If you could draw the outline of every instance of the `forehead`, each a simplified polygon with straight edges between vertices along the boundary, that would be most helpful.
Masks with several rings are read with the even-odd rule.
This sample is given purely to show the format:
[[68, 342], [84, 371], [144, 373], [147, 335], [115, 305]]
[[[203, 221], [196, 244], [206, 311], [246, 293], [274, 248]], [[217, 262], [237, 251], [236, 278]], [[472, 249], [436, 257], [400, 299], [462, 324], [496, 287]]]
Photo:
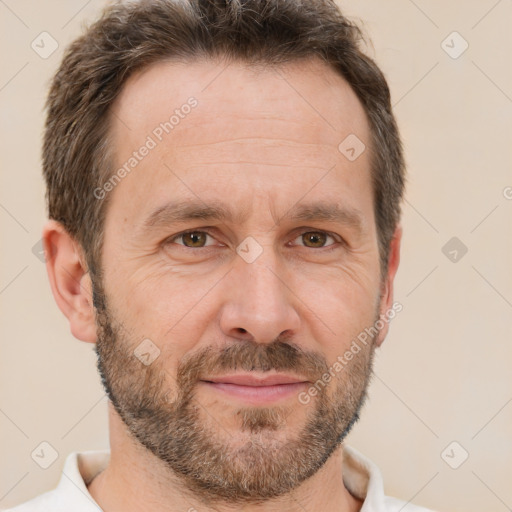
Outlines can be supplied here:
[[[156, 63], [129, 78], [113, 106], [112, 130], [117, 139], [128, 142], [141, 131], [151, 133], [162, 121], [169, 120], [173, 113], [185, 105], [192, 98], [196, 98], [199, 104], [190, 120], [173, 130], [174, 142], [179, 143], [180, 135], [190, 136], [186, 128], [195, 128], [206, 121], [210, 125], [222, 124], [224, 118], [229, 123], [235, 119], [239, 122], [257, 120], [261, 123], [268, 121], [266, 128], [276, 125], [269, 135], [282, 133], [276, 121], [296, 123], [298, 136], [301, 129], [307, 128], [302, 135], [312, 142], [336, 142], [345, 132], [356, 133], [364, 139], [368, 131], [368, 125], [364, 109], [348, 83], [327, 64], [317, 59], [302, 60], [280, 65], [253, 65], [246, 63], [199, 59], [188, 63], [165, 61]], [[256, 135], [255, 127], [253, 123], [250, 127]]]
[[[279, 66], [252, 66], [238, 62], [198, 60], [186, 63], [169, 61], [160, 62], [130, 77], [112, 108], [111, 133], [115, 156], [115, 169], [125, 168], [122, 182], [116, 185], [111, 202], [123, 202], [126, 215], [148, 212], [172, 198], [178, 188], [183, 195], [197, 194], [230, 194], [225, 184], [245, 184], [249, 194], [254, 188], [271, 190], [275, 200], [277, 188], [288, 186], [306, 190], [317, 177], [330, 174], [316, 189], [324, 191], [332, 187], [336, 176], [357, 189], [370, 187], [368, 150], [353, 163], [340, 152], [339, 145], [348, 137], [355, 137], [369, 147], [370, 132], [364, 109], [347, 82], [326, 64], [318, 60], [299, 61]], [[357, 168], [360, 176], [354, 177]]]

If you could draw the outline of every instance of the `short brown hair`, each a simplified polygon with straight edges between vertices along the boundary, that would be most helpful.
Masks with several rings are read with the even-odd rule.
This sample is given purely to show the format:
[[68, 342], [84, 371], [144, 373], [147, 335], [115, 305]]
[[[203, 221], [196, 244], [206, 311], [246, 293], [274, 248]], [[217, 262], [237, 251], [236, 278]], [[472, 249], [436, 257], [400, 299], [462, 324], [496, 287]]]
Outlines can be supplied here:
[[249, 63], [278, 64], [317, 57], [327, 63], [349, 83], [365, 109], [371, 127], [372, 175], [374, 201], [382, 275], [387, 268], [390, 242], [399, 220], [405, 170], [400, 139], [391, 106], [389, 89], [381, 70], [360, 48], [362, 37], [360, 29], [344, 17], [333, 0], [141, 0], [137, 2], [118, 3], [106, 9], [101, 18], [69, 46], [52, 83], [48, 98], [43, 153], [43, 171], [46, 182], [49, 217], [61, 222], [83, 248], [89, 269], [93, 274], [100, 273], [104, 225], [108, 200], [97, 200], [93, 191], [105, 183], [113, 171], [109, 157], [109, 109], [132, 73], [164, 59], [192, 60], [199, 57], [223, 57]]

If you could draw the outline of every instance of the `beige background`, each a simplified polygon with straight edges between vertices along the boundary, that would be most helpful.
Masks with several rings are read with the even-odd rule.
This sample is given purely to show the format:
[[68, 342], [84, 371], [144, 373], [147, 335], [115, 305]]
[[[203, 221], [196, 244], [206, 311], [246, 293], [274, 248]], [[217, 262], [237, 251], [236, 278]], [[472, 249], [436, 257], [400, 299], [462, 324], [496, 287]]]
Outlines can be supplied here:
[[[405, 144], [410, 177], [404, 209], [404, 235], [402, 261], [396, 281], [396, 300], [404, 304], [377, 359], [368, 403], [348, 442], [375, 461], [384, 473], [387, 494], [440, 510], [458, 512], [504, 511], [512, 508], [512, 379], [510, 369], [512, 358], [512, 269], [512, 171], [512, 69], [510, 58], [512, 47], [512, 2], [508, 0], [458, 0], [449, 2], [417, 0], [341, 1], [346, 13], [363, 21], [374, 45], [369, 49], [388, 76]], [[0, 1], [2, 60], [0, 69], [1, 147], [0, 225], [1, 229], [0, 301], [1, 306], [0, 407], [0, 509], [17, 504], [56, 485], [66, 456], [70, 451], [107, 448], [106, 400], [96, 372], [93, 348], [74, 339], [50, 292], [44, 265], [34, 253], [45, 218], [43, 182], [40, 173], [40, 145], [43, 121], [43, 103], [49, 78], [58, 65], [64, 47], [99, 13], [103, 0]], [[54, 464], [44, 471], [32, 460], [31, 453], [44, 440], [60, 453]], [[45, 30], [60, 44], [56, 52], [44, 60], [31, 47], [31, 42]], [[456, 30], [470, 46], [456, 60], [445, 53], [441, 42]], [[441, 250], [454, 235], [468, 248], [467, 254], [454, 263]], [[453, 441], [459, 442], [447, 459], [454, 465], [466, 450], [470, 457], [457, 469], [450, 468], [440, 454]], [[451, 35], [443, 45], [452, 55], [462, 48], [463, 41]]]

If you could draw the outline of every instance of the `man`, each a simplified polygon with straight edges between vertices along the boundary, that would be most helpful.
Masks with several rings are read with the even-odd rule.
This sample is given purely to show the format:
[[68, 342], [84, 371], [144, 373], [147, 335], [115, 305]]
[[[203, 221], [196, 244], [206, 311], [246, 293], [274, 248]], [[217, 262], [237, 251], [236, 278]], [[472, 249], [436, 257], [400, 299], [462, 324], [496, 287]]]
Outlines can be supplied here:
[[387, 83], [376, 65], [357, 48], [360, 34], [330, 0], [159, 0], [116, 4], [69, 48], [50, 88], [43, 156], [50, 220], [43, 231], [51, 291], [77, 339], [96, 344], [99, 370], [109, 399], [110, 451], [69, 455], [58, 488], [12, 510], [19, 511], [225, 511], [230, 510], [331, 512], [425, 510], [385, 496], [379, 470], [355, 450], [342, 444], [365, 400], [375, 349], [381, 345], [398, 305], [393, 303], [393, 281], [399, 262], [401, 201], [404, 184], [404, 167], [399, 136], [391, 110]]

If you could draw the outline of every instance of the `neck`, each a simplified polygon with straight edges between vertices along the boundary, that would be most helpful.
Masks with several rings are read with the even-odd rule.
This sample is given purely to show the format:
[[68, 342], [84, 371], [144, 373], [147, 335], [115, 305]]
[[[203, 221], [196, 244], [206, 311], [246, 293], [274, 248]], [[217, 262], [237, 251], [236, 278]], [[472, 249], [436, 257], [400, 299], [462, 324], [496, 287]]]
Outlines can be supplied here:
[[[183, 485], [182, 481], [157, 458], [132, 438], [111, 403], [109, 403], [109, 418], [111, 451], [109, 465], [88, 485], [88, 491], [104, 512], [112, 512], [120, 510], [131, 512], [150, 509], [154, 512], [180, 512], [184, 511], [197, 512], [232, 512], [241, 508], [239, 504], [222, 503], [218, 502], [213, 505], [208, 505], [194, 497]], [[362, 505], [362, 501], [352, 496], [343, 483], [342, 473], [343, 453], [340, 446], [316, 474], [312, 476], [291, 492], [283, 496], [256, 504], [243, 505], [244, 512], [313, 512], [358, 512]]]

